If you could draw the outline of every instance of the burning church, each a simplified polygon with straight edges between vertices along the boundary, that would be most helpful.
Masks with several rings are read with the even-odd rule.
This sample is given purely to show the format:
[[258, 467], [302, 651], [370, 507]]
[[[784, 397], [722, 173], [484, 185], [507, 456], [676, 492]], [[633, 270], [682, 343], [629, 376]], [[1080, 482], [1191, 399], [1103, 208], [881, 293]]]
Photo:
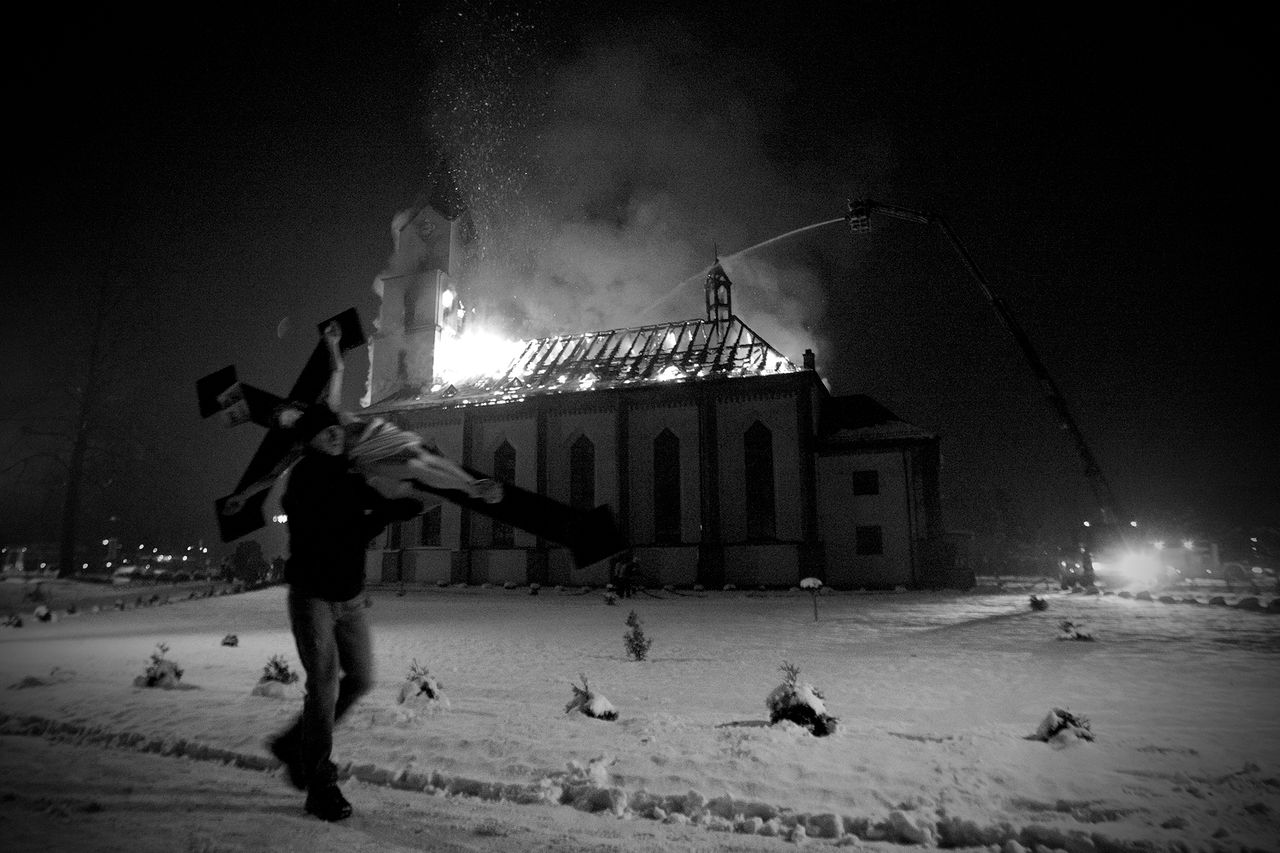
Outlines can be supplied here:
[[[836, 588], [942, 587], [964, 582], [946, 563], [939, 501], [939, 439], [901, 420], [867, 396], [832, 396], [818, 375], [812, 350], [797, 365], [759, 336], [732, 311], [732, 283], [718, 262], [705, 277], [705, 317], [680, 321], [551, 337], [514, 343], [489, 340], [468, 351], [459, 225], [426, 208], [396, 218], [393, 262], [375, 284], [382, 303], [371, 340], [364, 409], [417, 432], [462, 464], [576, 507], [610, 504], [645, 578], [661, 585], [793, 586], [810, 575]], [[576, 569], [567, 549], [448, 502], [391, 528], [371, 544], [367, 569], [371, 580], [412, 583], [601, 584], [607, 579], [607, 563]]]

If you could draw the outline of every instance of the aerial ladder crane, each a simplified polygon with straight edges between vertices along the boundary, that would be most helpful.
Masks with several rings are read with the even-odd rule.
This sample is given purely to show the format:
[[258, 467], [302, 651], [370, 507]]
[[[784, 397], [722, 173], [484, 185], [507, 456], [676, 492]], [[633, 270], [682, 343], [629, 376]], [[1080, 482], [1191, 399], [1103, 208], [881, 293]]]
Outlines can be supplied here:
[[[849, 201], [845, 218], [849, 225], [851, 234], [867, 233], [870, 229], [872, 215], [880, 215], [926, 225], [935, 225], [940, 229], [1003, 326], [1013, 338], [1040, 384], [1045, 398], [1054, 412], [1060, 427], [1066, 433], [1082, 463], [1084, 474], [1094, 497], [1101, 522], [1101, 534], [1108, 538], [1119, 537], [1122, 531], [1120, 509], [1111, 486], [1084, 437], [1060, 389], [1049, 373], [1027, 335], [1004, 301], [991, 287], [981, 269], [945, 219], [937, 213], [913, 210], [867, 199]], [[1095, 536], [1089, 536], [1092, 541], [1082, 546], [1083, 580], [1088, 584], [1093, 582], [1092, 553], [1100, 544]]]

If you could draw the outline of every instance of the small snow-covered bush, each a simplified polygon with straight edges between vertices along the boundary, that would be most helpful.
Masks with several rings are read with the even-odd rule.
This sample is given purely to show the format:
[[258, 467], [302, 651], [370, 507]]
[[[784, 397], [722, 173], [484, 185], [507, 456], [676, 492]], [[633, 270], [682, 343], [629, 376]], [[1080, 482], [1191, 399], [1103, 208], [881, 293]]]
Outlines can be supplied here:
[[1044, 599], [1032, 594], [1029, 599], [1029, 605], [1032, 610], [1037, 611], [1043, 611], [1047, 609], [1049, 603]]
[[238, 646], [238, 635], [228, 633], [221, 641], [221, 646], [234, 647]]
[[398, 700], [400, 704], [438, 704], [443, 707], [449, 707], [448, 699], [443, 695], [441, 683], [429, 672], [429, 667], [418, 663], [415, 658], [411, 663], [407, 676], [399, 691]]
[[172, 688], [177, 686], [183, 675], [183, 670], [173, 661], [166, 658], [169, 647], [163, 643], [158, 643], [154, 652], [152, 653], [144, 674], [136, 678], [134, 682], [135, 686], [150, 687]]
[[618, 719], [616, 710], [606, 697], [591, 690], [585, 674], [579, 674], [582, 681], [582, 688], [572, 684], [573, 697], [566, 707], [564, 713], [568, 714], [576, 710], [589, 717], [610, 721]]
[[798, 682], [799, 668], [784, 661], [780, 668], [784, 675], [784, 681], [771, 692], [765, 701], [770, 714], [770, 725], [776, 724], [784, 719], [806, 729], [816, 736], [825, 736], [834, 732], [839, 721], [827, 713], [823, 696], [811, 684]]
[[302, 686], [299, 675], [291, 669], [282, 655], [273, 655], [263, 669], [262, 675], [252, 690], [251, 695], [282, 699], [298, 698], [302, 693]]
[[291, 670], [286, 660], [280, 655], [273, 655], [264, 667], [260, 682], [267, 682], [271, 681], [286, 684], [291, 684], [299, 680], [299, 675]]
[[1094, 738], [1088, 718], [1060, 708], [1053, 708], [1040, 723], [1034, 735], [1030, 736], [1031, 739], [1063, 745], [1077, 739], [1092, 741]]
[[1077, 625], [1069, 620], [1063, 620], [1059, 625], [1060, 632], [1059, 640], [1094, 641], [1093, 635], [1082, 630], [1083, 626]]
[[628, 658], [638, 661], [644, 661], [653, 641], [644, 634], [641, 621], [633, 609], [629, 614], [625, 623], [630, 629], [624, 636], [624, 641]]

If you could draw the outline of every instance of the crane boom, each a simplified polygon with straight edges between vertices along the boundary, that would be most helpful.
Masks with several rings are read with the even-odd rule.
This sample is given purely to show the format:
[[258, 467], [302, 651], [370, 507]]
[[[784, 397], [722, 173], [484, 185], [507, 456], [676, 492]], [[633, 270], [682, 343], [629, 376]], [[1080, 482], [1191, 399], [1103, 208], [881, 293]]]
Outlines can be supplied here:
[[1046, 399], [1054, 411], [1060, 426], [1068, 435], [1083, 464], [1084, 473], [1097, 502], [1104, 525], [1115, 527], [1119, 526], [1119, 508], [1109, 483], [1077, 424], [1057, 384], [1050, 375], [1027, 335], [1004, 301], [991, 287], [981, 269], [945, 219], [936, 213], [912, 210], [866, 199], [849, 202], [846, 217], [852, 233], [869, 231], [871, 215], [878, 214], [922, 224], [938, 226], [1004, 327], [1014, 339], [1040, 384]]

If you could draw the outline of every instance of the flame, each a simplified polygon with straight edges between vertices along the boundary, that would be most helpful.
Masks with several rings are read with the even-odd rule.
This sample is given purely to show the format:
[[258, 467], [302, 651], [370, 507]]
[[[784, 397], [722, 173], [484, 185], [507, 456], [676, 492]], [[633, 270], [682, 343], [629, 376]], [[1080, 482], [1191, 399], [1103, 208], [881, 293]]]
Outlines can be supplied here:
[[469, 330], [460, 335], [442, 334], [435, 349], [434, 366], [435, 379], [442, 384], [455, 384], [479, 377], [496, 377], [501, 375], [525, 346], [525, 341], [507, 339], [495, 334], [481, 330]]

